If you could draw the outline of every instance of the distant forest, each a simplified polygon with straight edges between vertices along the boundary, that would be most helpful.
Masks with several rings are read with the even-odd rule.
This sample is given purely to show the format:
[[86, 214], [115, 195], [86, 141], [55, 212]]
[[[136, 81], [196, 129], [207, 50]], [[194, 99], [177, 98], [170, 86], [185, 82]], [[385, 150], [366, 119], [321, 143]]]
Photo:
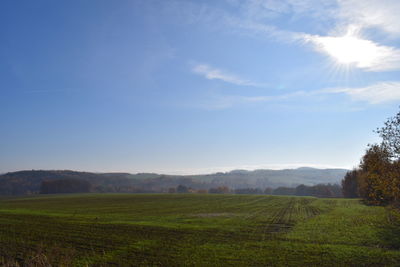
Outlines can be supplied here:
[[229, 172], [204, 175], [164, 175], [149, 173], [130, 174], [126, 173], [101, 173], [79, 172], [64, 170], [35, 170], [14, 172], [0, 175], [0, 195], [50, 194], [63, 193], [82, 193], [86, 192], [109, 193], [221, 193], [254, 194], [294, 195], [305, 196], [330, 197], [342, 197], [341, 187], [338, 185], [348, 170], [341, 169], [329, 169], [297, 168], [299, 169], [275, 170], [257, 170], [253, 171], [237, 170]]

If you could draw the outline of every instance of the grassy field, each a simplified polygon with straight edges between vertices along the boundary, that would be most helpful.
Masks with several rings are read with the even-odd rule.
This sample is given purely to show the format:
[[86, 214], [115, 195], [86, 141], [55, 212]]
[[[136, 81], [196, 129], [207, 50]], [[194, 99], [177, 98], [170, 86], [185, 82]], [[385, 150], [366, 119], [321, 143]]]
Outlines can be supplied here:
[[55, 266], [249, 266], [400, 266], [399, 228], [389, 222], [393, 218], [393, 213], [382, 207], [363, 206], [358, 200], [338, 199], [322, 199], [303, 197], [292, 197], [233, 195], [144, 194], [140, 195], [116, 194], [88, 194], [84, 195], [41, 196], [18, 198], [0, 198], [0, 263], [35, 265], [51, 263]]

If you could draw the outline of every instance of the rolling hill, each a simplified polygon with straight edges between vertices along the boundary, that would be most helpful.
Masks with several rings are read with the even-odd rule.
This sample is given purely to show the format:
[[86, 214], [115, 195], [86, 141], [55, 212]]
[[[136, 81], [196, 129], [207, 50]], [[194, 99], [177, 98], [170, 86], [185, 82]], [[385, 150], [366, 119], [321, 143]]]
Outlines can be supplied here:
[[308, 168], [304, 168], [276, 170], [262, 169], [250, 171], [244, 170], [235, 170], [228, 172], [223, 172], [201, 175], [169, 175], [150, 173], [140, 173], [136, 174], [124, 173], [103, 173], [81, 172], [66, 170], [32, 170], [12, 172], [0, 175], [0, 195], [11, 195], [34, 194], [39, 193], [42, 182], [47, 181], [65, 179], [76, 179], [88, 181], [96, 192], [165, 192], [169, 188], [182, 185], [196, 189], [207, 189], [220, 186], [226, 186], [232, 189], [251, 188], [261, 188], [294, 187], [302, 184], [310, 186], [318, 184], [335, 184], [340, 183], [347, 171], [346, 169], [324, 169]]

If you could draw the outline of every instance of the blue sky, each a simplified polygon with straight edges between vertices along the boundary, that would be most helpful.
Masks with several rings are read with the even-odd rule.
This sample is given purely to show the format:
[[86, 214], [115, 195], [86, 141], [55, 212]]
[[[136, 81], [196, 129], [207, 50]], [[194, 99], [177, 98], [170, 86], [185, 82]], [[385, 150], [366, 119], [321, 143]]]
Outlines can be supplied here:
[[368, 143], [379, 141], [373, 130], [397, 112], [400, 100], [400, 3], [396, 0], [222, 0], [215, 1], [165, 0], [108, 1], [98, 0], [76, 1], [20, 1], [4, 0], [0, 5], [0, 172], [28, 169], [71, 169], [75, 170], [182, 173], [201, 173], [234, 169], [281, 168], [302, 166], [350, 168], [357, 165]]

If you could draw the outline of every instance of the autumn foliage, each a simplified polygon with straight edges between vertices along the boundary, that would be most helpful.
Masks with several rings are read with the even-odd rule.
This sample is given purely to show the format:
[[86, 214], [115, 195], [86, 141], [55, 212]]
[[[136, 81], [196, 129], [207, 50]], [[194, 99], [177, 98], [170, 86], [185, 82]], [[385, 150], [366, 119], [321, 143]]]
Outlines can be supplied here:
[[348, 172], [342, 181], [342, 189], [344, 197], [362, 197], [367, 203], [375, 205], [383, 205], [399, 203], [400, 197], [400, 155], [399, 151], [400, 137], [400, 111], [395, 117], [388, 120], [383, 127], [377, 130], [382, 140], [381, 144], [370, 145], [362, 158], [358, 168]]

